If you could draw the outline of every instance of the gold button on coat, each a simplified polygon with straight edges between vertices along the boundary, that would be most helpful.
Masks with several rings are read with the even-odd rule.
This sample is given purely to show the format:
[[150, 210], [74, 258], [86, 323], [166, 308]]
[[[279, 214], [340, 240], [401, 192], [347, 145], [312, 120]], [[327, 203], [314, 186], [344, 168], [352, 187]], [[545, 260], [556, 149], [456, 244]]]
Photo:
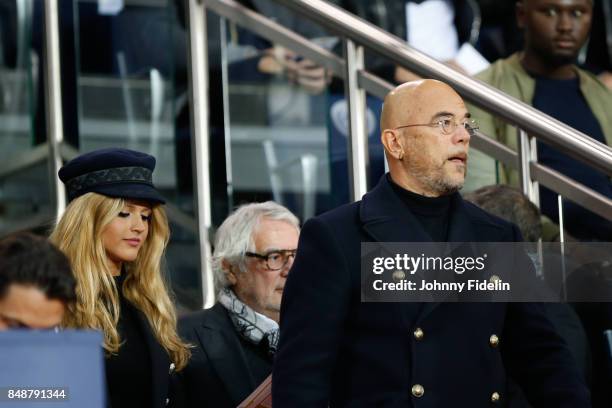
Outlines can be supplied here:
[[393, 272], [392, 277], [394, 280], [399, 282], [400, 281], [404, 279], [405, 279], [406, 275], [404, 271], [401, 270], [397, 270]]
[[498, 402], [501, 398], [500, 394], [497, 392], [493, 392], [491, 396], [491, 402], [496, 403], [494, 402]]
[[413, 396], [417, 397], [418, 398], [424, 395], [424, 388], [423, 386], [419, 384], [415, 384], [414, 386], [413, 384], [411, 391]]
[[499, 338], [497, 335], [493, 334], [490, 337], [489, 341], [491, 346], [493, 347], [497, 347], [499, 344]]
[[416, 328], [413, 333], [414, 337], [416, 340], [420, 340], [423, 339], [424, 335], [424, 333], [422, 329], [420, 328]]
[[495, 283], [494, 284], [497, 282], [501, 281], [501, 279], [500, 277], [496, 275], [492, 275], [489, 279], [490, 284], [491, 283]]

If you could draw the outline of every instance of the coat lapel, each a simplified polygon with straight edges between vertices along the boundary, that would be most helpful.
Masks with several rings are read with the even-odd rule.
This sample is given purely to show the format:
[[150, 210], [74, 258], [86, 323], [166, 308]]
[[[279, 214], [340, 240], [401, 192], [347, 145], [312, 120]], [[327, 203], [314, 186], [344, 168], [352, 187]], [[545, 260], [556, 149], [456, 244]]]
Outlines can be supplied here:
[[213, 307], [221, 309], [215, 314], [216, 319], [208, 321], [195, 329], [200, 341], [200, 346], [207, 354], [211, 364], [228, 391], [233, 401], [238, 405], [257, 385], [247, 364], [245, 355], [234, 328], [222, 305], [218, 304]]
[[161, 408], [166, 406], [166, 399], [169, 394], [169, 385], [170, 359], [164, 348], [157, 341], [146, 317], [140, 310], [136, 309], [138, 318], [145, 338], [148, 346], [151, 360], [152, 378], [152, 397], [153, 407], [157, 407]]
[[448, 235], [448, 242], [477, 242], [478, 240], [472, 218], [468, 213], [465, 207], [466, 205], [461, 196], [456, 194], [452, 203], [451, 214]]
[[427, 234], [413, 214], [393, 191], [391, 186], [385, 175], [381, 179], [377, 186], [370, 192], [364, 196], [360, 207], [360, 216], [363, 228], [375, 241], [382, 242], [431, 242], [431, 237]]
[[[364, 196], [360, 208], [360, 218], [364, 229], [376, 242], [432, 242], [431, 238], [425, 231], [418, 220], [392, 189], [385, 174], [374, 189]], [[460, 195], [456, 194], [452, 202], [448, 231], [448, 242], [478, 242], [471, 219], [465, 208], [465, 204]], [[423, 304], [418, 314], [417, 323], [427, 317], [441, 302], [429, 302]]]
[[[447, 242], [452, 243], [469, 243], [479, 241], [475, 235], [474, 226], [469, 215], [466, 211], [464, 202], [460, 195], [456, 193], [451, 205], [451, 214], [449, 222]], [[417, 325], [431, 313], [437, 307], [442, 303], [440, 302], [431, 302], [429, 303], [425, 303], [420, 312], [417, 321]], [[444, 255], [450, 255], [450, 249], [452, 245], [447, 245]], [[459, 248], [454, 249], [464, 250], [463, 245]]]
[[[360, 216], [363, 230], [376, 242], [431, 242], [431, 238], [426, 232], [413, 214], [392, 189], [385, 174], [374, 189], [363, 197], [360, 207]], [[402, 303], [388, 304], [391, 308], [397, 311], [402, 325], [410, 329], [423, 304], [414, 302], [415, 303]]]

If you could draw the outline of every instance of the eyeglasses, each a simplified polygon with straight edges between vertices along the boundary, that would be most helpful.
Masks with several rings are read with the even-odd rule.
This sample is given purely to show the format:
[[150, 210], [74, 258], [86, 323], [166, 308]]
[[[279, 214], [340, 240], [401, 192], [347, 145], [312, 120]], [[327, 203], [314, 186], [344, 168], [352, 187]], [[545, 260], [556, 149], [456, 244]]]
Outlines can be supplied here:
[[444, 118], [429, 124], [420, 124], [404, 125], [393, 128], [396, 130], [403, 128], [420, 126], [437, 127], [440, 129], [443, 134], [448, 135], [453, 134], [456, 130], [458, 126], [464, 127], [471, 137], [479, 127], [477, 122], [473, 120], [469, 120], [458, 124], [453, 120], [449, 118]]
[[265, 254], [260, 254], [251, 252], [247, 252], [244, 254], [248, 257], [252, 257], [260, 259], [265, 261], [267, 268], [274, 271], [279, 270], [286, 266], [290, 258], [294, 259], [296, 254], [296, 249], [291, 250], [286, 250], [272, 251]]

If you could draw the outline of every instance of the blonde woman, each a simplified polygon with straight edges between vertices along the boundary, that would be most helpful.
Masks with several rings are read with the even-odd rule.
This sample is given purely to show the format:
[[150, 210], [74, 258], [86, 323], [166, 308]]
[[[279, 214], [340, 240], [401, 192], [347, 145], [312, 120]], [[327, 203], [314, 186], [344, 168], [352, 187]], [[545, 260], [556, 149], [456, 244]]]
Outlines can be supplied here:
[[64, 322], [65, 327], [97, 329], [103, 331], [109, 401], [111, 408], [164, 407], [169, 406], [171, 376], [185, 366], [189, 358], [189, 350], [176, 333], [176, 314], [159, 267], [169, 238], [169, 227], [163, 206], [164, 200], [151, 181], [156, 158], [146, 154], [125, 149], [112, 148], [99, 150], [82, 155], [67, 163], [59, 172], [59, 177], [66, 185], [70, 203], [49, 238], [70, 258], [77, 282], [77, 302], [68, 312]]

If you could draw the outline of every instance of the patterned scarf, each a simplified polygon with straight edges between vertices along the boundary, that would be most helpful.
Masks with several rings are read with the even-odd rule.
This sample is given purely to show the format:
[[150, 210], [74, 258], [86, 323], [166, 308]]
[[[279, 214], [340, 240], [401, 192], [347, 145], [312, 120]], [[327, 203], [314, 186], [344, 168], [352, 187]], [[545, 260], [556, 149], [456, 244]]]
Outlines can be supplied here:
[[226, 308], [235, 327], [239, 334], [246, 340], [256, 345], [262, 344], [267, 346], [268, 351], [272, 356], [276, 352], [279, 334], [279, 327], [277, 322], [261, 314], [256, 312], [237, 298], [233, 291], [227, 288], [223, 288], [220, 292], [218, 298], [219, 303]]

